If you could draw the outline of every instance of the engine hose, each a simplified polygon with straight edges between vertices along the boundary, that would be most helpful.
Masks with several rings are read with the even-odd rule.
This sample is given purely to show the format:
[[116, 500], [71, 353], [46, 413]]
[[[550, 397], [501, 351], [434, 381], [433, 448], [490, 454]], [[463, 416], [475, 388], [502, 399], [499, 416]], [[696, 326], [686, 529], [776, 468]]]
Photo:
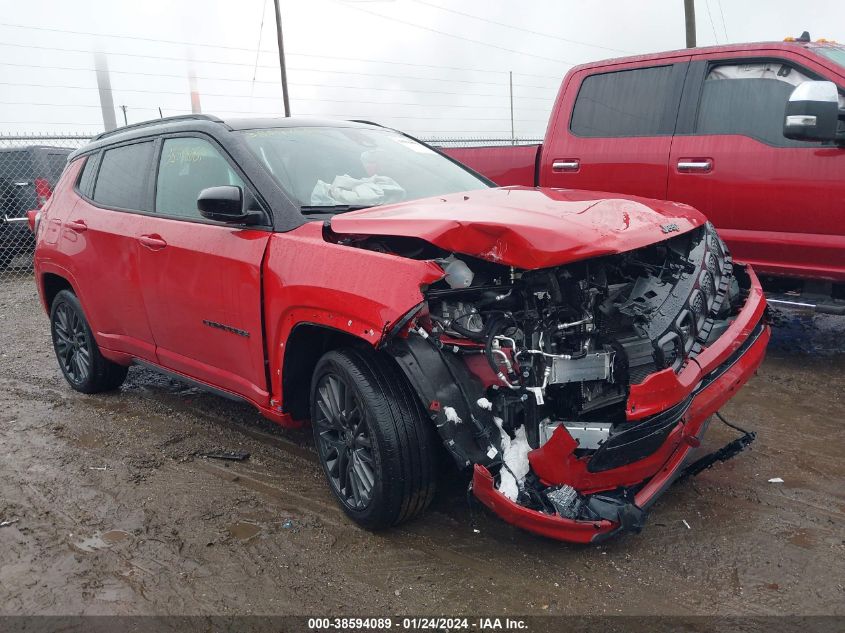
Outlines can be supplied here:
[[502, 371], [494, 356], [492, 347], [495, 336], [500, 332], [500, 325], [505, 319], [495, 316], [488, 322], [488, 327], [484, 329], [487, 335], [485, 346], [485, 356], [491, 368], [501, 381], [511, 388], [519, 388], [511, 382], [512, 377], [506, 377]]

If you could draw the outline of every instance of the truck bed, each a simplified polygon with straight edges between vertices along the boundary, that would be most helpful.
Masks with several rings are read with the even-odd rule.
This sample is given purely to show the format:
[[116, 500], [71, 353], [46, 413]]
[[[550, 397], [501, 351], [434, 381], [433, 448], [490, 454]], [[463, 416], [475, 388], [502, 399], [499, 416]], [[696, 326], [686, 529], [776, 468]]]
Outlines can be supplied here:
[[531, 187], [536, 186], [536, 165], [542, 144], [529, 145], [469, 147], [449, 148], [441, 148], [444, 153], [490, 179], [500, 186], [522, 185]]

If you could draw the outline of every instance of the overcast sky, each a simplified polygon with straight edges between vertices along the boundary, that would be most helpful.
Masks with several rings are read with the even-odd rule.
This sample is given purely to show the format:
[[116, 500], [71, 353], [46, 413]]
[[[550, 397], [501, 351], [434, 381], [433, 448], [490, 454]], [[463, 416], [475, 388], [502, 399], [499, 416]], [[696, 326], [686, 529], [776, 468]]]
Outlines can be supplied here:
[[[541, 138], [561, 78], [572, 65], [606, 58], [684, 47], [683, 0], [635, 2], [628, 0], [463, 0], [281, 0], [293, 114], [372, 119], [424, 137], [510, 136], [508, 71], [513, 71], [516, 136]], [[125, 105], [129, 123], [157, 117], [160, 106], [165, 116], [190, 112], [188, 73], [193, 67], [204, 112], [231, 117], [281, 113], [280, 86], [272, 0], [75, 0], [0, 0], [0, 134], [27, 132], [94, 133], [102, 129], [94, 65], [94, 50], [107, 54], [118, 121], [124, 121], [120, 106]], [[696, 0], [698, 45], [781, 39], [808, 29], [813, 37], [845, 41], [845, 2], [830, 0]]]

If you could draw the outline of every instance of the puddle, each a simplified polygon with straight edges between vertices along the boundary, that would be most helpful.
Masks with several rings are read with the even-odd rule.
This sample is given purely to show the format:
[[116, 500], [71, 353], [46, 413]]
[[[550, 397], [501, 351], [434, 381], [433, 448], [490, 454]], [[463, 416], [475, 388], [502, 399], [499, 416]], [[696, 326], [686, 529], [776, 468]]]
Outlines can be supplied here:
[[813, 549], [816, 544], [815, 538], [805, 530], [798, 530], [789, 537], [788, 541], [797, 546], [807, 549]]
[[72, 548], [82, 552], [92, 552], [103, 549], [107, 549], [118, 543], [128, 540], [132, 537], [128, 532], [121, 530], [111, 530], [104, 532], [96, 532], [90, 537], [71, 543]]
[[845, 353], [845, 317], [789, 309], [772, 309], [773, 330], [769, 349], [789, 354], [806, 354], [824, 356], [830, 356]]
[[72, 440], [73, 444], [81, 448], [90, 449], [98, 448], [102, 446], [102, 441], [99, 435], [91, 433], [85, 433]]
[[256, 536], [261, 530], [259, 526], [252, 523], [239, 521], [227, 526], [227, 529], [232, 537], [242, 541], [247, 541]]

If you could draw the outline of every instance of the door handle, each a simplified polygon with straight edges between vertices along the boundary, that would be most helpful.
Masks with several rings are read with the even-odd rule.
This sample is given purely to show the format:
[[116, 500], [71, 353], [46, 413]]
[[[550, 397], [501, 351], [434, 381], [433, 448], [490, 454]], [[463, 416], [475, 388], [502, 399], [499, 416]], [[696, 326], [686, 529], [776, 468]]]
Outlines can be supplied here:
[[708, 172], [712, 170], [713, 164], [713, 160], [708, 158], [706, 159], [680, 159], [677, 164], [678, 171], [691, 172]]
[[67, 221], [64, 226], [75, 232], [79, 233], [83, 232], [87, 230], [87, 226], [85, 222], [81, 220], [75, 221]]
[[579, 170], [580, 166], [580, 161], [577, 159], [555, 159], [552, 163], [552, 170], [555, 172], [574, 172]]
[[155, 251], [161, 250], [167, 246], [167, 242], [158, 235], [143, 235], [138, 238], [139, 242], [148, 249]]

